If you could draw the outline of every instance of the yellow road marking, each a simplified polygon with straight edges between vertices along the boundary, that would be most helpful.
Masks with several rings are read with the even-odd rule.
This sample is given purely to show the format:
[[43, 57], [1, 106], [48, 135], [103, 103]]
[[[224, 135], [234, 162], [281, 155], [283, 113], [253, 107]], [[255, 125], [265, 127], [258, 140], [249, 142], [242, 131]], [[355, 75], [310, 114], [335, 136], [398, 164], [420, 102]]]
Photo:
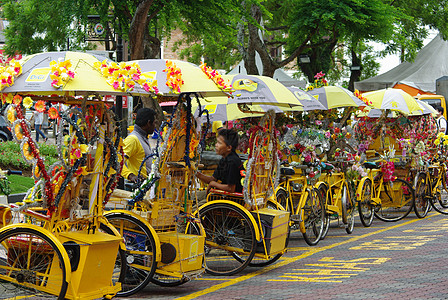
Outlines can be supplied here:
[[214, 277], [212, 278], [196, 278], [195, 281], [197, 280], [208, 281], [227, 281], [232, 279], [230, 278], [224, 278]]
[[[213, 286], [189, 295], [183, 297], [175, 298], [179, 300], [184, 300], [193, 299], [216, 291], [221, 289], [252, 278], [258, 275], [263, 274], [273, 269], [276, 269], [312, 255], [320, 252], [340, 246], [349, 243], [354, 242], [367, 237], [380, 233], [407, 225], [411, 224], [418, 221], [425, 220], [423, 219], [415, 219], [406, 222], [389, 227], [384, 228], [377, 231], [354, 237], [348, 240], [343, 241], [330, 245], [322, 247], [313, 248], [309, 250], [309, 251], [295, 257], [287, 258], [282, 261], [254, 272], [250, 274], [244, 275], [237, 278], [232, 279], [226, 282], [219, 284]], [[434, 216], [440, 213], [434, 213], [430, 216]]]

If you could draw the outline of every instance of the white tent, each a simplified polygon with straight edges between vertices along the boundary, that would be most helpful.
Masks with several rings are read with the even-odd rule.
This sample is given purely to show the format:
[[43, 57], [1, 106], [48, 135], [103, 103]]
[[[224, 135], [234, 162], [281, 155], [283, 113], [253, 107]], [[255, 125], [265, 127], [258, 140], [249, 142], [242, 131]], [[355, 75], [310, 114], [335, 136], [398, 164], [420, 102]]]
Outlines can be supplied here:
[[370, 91], [393, 87], [398, 84], [403, 84], [424, 92], [436, 93], [436, 79], [448, 75], [448, 41], [444, 41], [438, 34], [433, 40], [420, 50], [416, 57], [414, 62], [405, 62], [383, 74], [361, 81], [355, 83], [355, 89], [362, 91]]

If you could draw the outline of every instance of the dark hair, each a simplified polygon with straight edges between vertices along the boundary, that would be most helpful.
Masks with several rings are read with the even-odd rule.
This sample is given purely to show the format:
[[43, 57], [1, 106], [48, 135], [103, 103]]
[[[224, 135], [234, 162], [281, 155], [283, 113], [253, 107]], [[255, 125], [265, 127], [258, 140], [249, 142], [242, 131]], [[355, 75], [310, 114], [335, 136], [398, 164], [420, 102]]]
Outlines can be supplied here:
[[238, 133], [235, 131], [231, 129], [220, 129], [218, 132], [218, 136], [222, 136], [223, 137], [225, 142], [228, 146], [232, 146], [232, 151], [236, 151], [237, 146], [238, 148], [239, 140]]
[[441, 105], [437, 105], [436, 108], [436, 110], [442, 114], [444, 114], [444, 109]]
[[154, 122], [156, 113], [153, 109], [147, 108], [140, 108], [137, 112], [135, 122], [135, 124], [141, 127], [146, 125], [149, 122], [147, 121]]

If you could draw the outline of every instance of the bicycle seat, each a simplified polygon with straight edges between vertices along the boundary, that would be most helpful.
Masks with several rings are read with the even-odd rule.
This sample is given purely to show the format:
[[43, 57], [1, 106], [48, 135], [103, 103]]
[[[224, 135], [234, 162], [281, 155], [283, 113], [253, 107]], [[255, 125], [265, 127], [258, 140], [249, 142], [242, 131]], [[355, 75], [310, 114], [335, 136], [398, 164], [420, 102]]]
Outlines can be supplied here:
[[330, 171], [334, 169], [335, 167], [335, 166], [329, 163], [322, 162], [321, 165], [322, 171]]
[[295, 170], [291, 167], [281, 167], [280, 170], [280, 174], [283, 175], [287, 175], [292, 176], [290, 175], [295, 175]]
[[372, 162], [368, 161], [366, 162], [364, 162], [363, 166], [368, 169], [373, 169], [378, 168], [378, 166], [376, 162]]

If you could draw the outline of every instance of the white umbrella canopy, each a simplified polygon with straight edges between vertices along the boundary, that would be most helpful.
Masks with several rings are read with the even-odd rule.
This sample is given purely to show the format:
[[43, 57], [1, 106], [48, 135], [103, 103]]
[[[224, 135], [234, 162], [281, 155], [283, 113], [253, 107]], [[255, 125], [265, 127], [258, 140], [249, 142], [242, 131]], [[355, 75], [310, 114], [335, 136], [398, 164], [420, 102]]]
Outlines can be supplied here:
[[288, 87], [288, 88], [300, 102], [303, 106], [303, 111], [318, 110], [326, 110], [325, 106], [318, 101], [314, 96], [303, 90], [297, 87]]
[[403, 112], [405, 114], [410, 114], [414, 112], [422, 111], [422, 109], [417, 102], [411, 95], [400, 89], [390, 88], [392, 89], [385, 89], [364, 93], [361, 95], [364, 97], [370, 102], [369, 105], [377, 109], [387, 109], [399, 111]]

